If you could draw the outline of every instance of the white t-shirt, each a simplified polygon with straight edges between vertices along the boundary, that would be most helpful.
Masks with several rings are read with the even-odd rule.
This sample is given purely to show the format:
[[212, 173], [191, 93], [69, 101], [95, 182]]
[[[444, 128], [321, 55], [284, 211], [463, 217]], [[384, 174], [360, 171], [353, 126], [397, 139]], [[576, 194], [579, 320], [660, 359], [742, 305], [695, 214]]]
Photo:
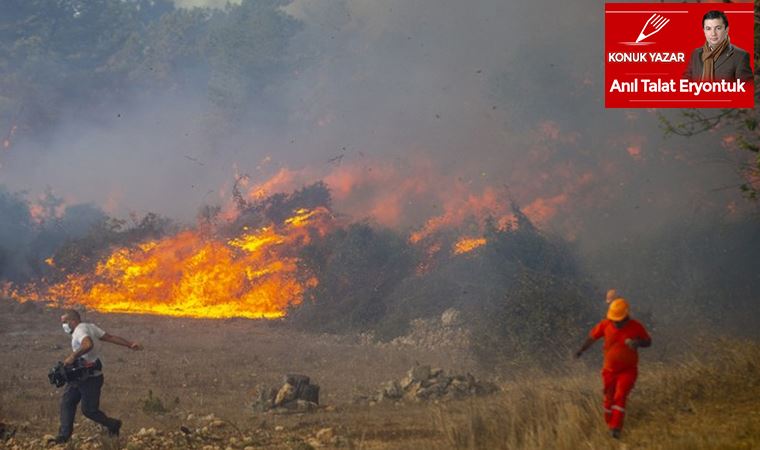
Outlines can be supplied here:
[[77, 326], [73, 332], [71, 344], [74, 352], [78, 351], [81, 347], [83, 339], [87, 336], [91, 338], [93, 345], [93, 349], [81, 356], [85, 361], [94, 362], [99, 358], [99, 340], [106, 334], [105, 331], [94, 324], [81, 322]]

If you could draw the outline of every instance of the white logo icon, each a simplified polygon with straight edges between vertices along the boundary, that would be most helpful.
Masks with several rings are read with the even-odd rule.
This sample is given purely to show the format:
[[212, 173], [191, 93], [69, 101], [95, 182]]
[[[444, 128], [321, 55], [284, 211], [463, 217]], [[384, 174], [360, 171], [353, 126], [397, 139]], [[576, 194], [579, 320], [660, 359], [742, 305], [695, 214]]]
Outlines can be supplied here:
[[645, 39], [646, 39], [660, 31], [663, 28], [670, 22], [670, 19], [666, 19], [666, 18], [657, 14], [652, 14], [643, 27], [636, 41], [638, 43]]

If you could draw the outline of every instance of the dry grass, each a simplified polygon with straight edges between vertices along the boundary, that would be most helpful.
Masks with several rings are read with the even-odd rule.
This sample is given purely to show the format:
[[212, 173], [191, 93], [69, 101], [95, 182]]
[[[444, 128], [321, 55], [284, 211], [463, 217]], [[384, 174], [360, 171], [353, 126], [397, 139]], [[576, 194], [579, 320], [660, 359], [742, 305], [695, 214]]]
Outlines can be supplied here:
[[[666, 363], [646, 363], [628, 404], [624, 438], [619, 445], [628, 448], [669, 449], [719, 449], [760, 448], [760, 345], [729, 340], [708, 344], [716, 352], [707, 359], [688, 358]], [[438, 410], [437, 423], [446, 438], [446, 447], [458, 449], [560, 449], [605, 448], [616, 444], [606, 433], [602, 418], [600, 379], [595, 374], [588, 376], [530, 377], [510, 383], [498, 398], [473, 402], [465, 406], [453, 405]]]

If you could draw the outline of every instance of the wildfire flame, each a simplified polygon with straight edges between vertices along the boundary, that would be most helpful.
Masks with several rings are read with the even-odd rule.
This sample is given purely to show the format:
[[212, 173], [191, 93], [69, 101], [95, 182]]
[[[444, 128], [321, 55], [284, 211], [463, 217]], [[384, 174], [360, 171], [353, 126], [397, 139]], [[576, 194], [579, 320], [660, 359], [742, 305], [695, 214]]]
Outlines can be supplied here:
[[312, 233], [323, 235], [328, 231], [330, 213], [324, 207], [312, 210], [300, 209], [280, 227], [268, 226], [253, 230], [245, 228], [239, 236], [225, 241], [209, 239], [194, 231], [186, 231], [158, 240], [145, 242], [133, 248], [119, 248], [98, 264], [93, 274], [69, 274], [65, 281], [51, 286], [35, 294], [28, 292], [11, 292], [12, 297], [32, 300], [59, 299], [68, 304], [81, 304], [103, 312], [122, 312], [191, 317], [220, 318], [236, 317], [257, 318], [276, 318], [284, 315], [288, 306], [300, 303], [305, 289], [316, 286], [318, 281], [299, 269], [295, 250], [311, 241]]
[[[32, 285], [15, 290], [0, 287], [0, 291], [19, 301], [33, 300], [58, 301], [68, 305], [79, 304], [105, 312], [120, 312], [215, 318], [235, 317], [270, 318], [283, 317], [289, 306], [300, 304], [306, 290], [317, 285], [318, 280], [299, 266], [298, 251], [317, 235], [324, 236], [334, 225], [330, 210], [319, 208], [278, 211], [276, 222], [265, 226], [257, 222], [254, 230], [242, 226], [238, 234], [221, 239], [212, 237], [215, 222], [160, 239], [115, 249], [100, 261], [90, 273], [72, 273], [55, 284], [37, 287]], [[234, 184], [217, 189], [222, 203], [219, 223], [233, 224], [248, 207], [262, 212], [270, 204], [268, 199], [320, 179], [329, 189], [329, 196], [348, 217], [370, 217], [382, 226], [412, 229], [407, 240], [423, 251], [416, 273], [425, 274], [445, 258], [470, 252], [487, 244], [484, 235], [488, 224], [500, 230], [515, 230], [519, 225], [510, 195], [497, 188], [474, 184], [462, 176], [446, 181], [431, 164], [413, 160], [408, 167], [376, 160], [362, 155], [356, 161], [316, 168], [292, 169], [281, 168], [268, 179], [259, 180], [262, 174], [247, 175], [236, 171]], [[558, 180], [573, 179], [555, 196], [517, 195], [532, 200], [521, 210], [535, 226], [544, 226], [560, 213], [571, 197], [589, 184], [593, 176], [567, 169]], [[64, 204], [42, 199], [30, 207], [30, 214], [38, 222], [61, 215]], [[63, 276], [64, 262], [47, 259], [48, 270]], [[556, 129], [547, 126], [545, 131], [550, 138], [556, 138]], [[108, 199], [115, 204], [119, 201], [117, 192]], [[452, 232], [460, 236], [450, 247]], [[291, 217], [282, 220], [282, 213], [289, 212]], [[272, 160], [267, 156], [261, 166], [267, 165]]]
[[486, 244], [487, 240], [484, 238], [467, 237], [463, 237], [458, 240], [455, 244], [452, 252], [456, 255], [467, 253], [473, 250]]

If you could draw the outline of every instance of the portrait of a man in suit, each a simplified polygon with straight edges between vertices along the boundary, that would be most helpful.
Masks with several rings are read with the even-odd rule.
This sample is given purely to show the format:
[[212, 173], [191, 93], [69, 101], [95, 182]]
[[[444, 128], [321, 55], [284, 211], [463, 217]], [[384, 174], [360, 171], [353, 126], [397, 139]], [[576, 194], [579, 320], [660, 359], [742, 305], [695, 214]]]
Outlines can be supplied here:
[[704, 46], [695, 49], [692, 53], [683, 77], [692, 81], [739, 80], [747, 81], [754, 79], [750, 63], [750, 56], [748, 52], [730, 43], [729, 34], [729, 22], [723, 11], [711, 10], [704, 15], [702, 21], [702, 27], [705, 38]]

